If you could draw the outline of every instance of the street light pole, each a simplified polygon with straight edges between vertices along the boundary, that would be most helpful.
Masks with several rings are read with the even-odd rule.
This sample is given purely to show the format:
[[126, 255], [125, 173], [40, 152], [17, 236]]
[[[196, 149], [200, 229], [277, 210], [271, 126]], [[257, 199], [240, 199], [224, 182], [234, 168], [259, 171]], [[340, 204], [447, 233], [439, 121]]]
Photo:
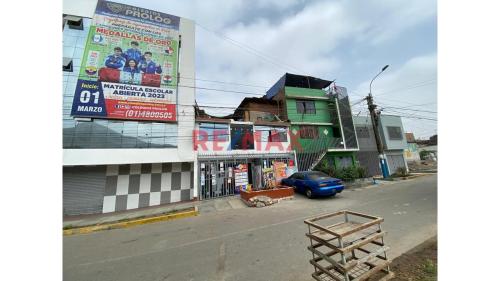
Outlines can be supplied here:
[[376, 112], [377, 105], [373, 104], [373, 99], [371, 89], [372, 84], [375, 79], [384, 71], [390, 66], [386, 64], [382, 69], [370, 82], [370, 90], [369, 94], [366, 98], [372, 122], [373, 129], [376, 142], [377, 148], [379, 155], [379, 159], [382, 172], [384, 178], [389, 178], [389, 172], [387, 164], [387, 160], [385, 158], [383, 150], [383, 146], [378, 128], [379, 120], [379, 113]]

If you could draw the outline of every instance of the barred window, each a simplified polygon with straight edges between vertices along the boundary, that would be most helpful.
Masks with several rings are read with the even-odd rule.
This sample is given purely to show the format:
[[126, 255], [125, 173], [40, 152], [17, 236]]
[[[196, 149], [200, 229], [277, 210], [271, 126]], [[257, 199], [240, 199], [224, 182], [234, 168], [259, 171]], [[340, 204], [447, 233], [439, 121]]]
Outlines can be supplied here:
[[315, 126], [299, 126], [299, 128], [300, 138], [305, 139], [314, 139], [318, 138], [318, 128]]
[[401, 140], [403, 139], [401, 127], [393, 126], [388, 126], [386, 127], [389, 135], [389, 139], [392, 140]]
[[304, 100], [296, 100], [297, 113], [304, 114], [316, 114], [315, 104], [314, 101]]
[[369, 138], [370, 136], [369, 128], [366, 126], [358, 126], [357, 128], [356, 126], [356, 131], [358, 139], [359, 138]]

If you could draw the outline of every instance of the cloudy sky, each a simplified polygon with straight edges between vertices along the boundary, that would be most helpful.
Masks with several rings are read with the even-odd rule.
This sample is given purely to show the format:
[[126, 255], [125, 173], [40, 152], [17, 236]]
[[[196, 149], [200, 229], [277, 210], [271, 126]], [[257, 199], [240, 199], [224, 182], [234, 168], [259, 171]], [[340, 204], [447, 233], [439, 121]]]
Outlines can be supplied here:
[[[116, 0], [116, 1], [163, 12], [191, 19], [196, 22], [196, 86], [201, 87], [238, 91], [244, 93], [226, 93], [217, 91], [197, 89], [197, 100], [200, 105], [231, 107], [237, 106], [244, 97], [264, 94], [285, 72], [308, 75], [330, 80], [336, 79], [337, 84], [348, 88], [354, 114], [367, 115], [366, 102], [358, 102], [369, 92], [369, 82], [385, 64], [391, 65], [373, 84], [372, 91], [376, 103], [383, 108], [383, 113], [404, 116], [403, 120], [406, 132], [415, 132], [416, 137], [426, 138], [436, 133], [437, 123], [437, 46], [437, 3], [432, 0], [387, 0], [383, 1], [357, 0], [338, 1], [330, 0], [182, 0]], [[209, 113], [219, 115], [230, 113], [230, 108], [213, 108], [206, 108]]]

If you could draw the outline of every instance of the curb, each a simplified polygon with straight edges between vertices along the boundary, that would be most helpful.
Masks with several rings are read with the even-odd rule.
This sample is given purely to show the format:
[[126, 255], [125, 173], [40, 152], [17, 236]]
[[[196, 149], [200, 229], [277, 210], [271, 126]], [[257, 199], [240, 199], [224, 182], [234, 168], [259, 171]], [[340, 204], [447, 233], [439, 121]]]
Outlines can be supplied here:
[[98, 231], [105, 230], [125, 228], [141, 225], [145, 224], [171, 220], [188, 217], [197, 216], [199, 213], [197, 206], [191, 209], [193, 210], [179, 212], [144, 218], [138, 219], [133, 219], [121, 222], [101, 224], [97, 225], [80, 227], [63, 230], [63, 235], [65, 236], [79, 234], [86, 234]]
[[388, 179], [380, 178], [375, 178], [375, 180], [383, 181], [388, 182], [397, 182], [402, 181], [409, 180], [424, 176], [430, 175], [430, 173], [427, 173], [423, 174], [415, 174], [404, 177], [392, 178]]

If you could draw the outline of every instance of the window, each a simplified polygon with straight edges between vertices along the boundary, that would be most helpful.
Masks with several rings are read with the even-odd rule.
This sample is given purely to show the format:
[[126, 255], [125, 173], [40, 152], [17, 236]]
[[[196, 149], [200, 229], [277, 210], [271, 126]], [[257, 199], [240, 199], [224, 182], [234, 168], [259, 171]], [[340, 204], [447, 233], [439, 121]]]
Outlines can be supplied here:
[[66, 15], [67, 16], [63, 16], [64, 21], [65, 21], [68, 26], [69, 29], [83, 30], [83, 18], [79, 17]]
[[281, 129], [275, 129], [271, 131], [270, 130], [270, 134], [268, 138], [268, 142], [286, 142], [287, 140], [287, 134], [286, 129]]
[[353, 165], [352, 158], [349, 156], [341, 156], [339, 157], [335, 157], [339, 166], [338, 168], [347, 168], [352, 166]]
[[294, 173], [292, 176], [293, 179], [297, 179], [302, 180], [304, 179], [304, 175], [301, 173]]
[[68, 58], [64, 57], [63, 60], [63, 71], [68, 72], [73, 72], [73, 63], [72, 58]]
[[356, 131], [358, 138], [368, 138], [370, 137], [369, 128], [366, 126], [357, 126], [356, 129]]
[[255, 129], [256, 135], [260, 140], [260, 142], [285, 142], [288, 140], [287, 137], [287, 128], [276, 127], [262, 126], [255, 126], [254, 131]]
[[200, 123], [199, 129], [198, 140], [203, 141], [201, 140], [205, 140], [206, 136], [208, 136], [207, 141], [213, 141], [217, 138], [217, 141], [229, 141], [228, 127], [230, 127], [226, 124], [210, 123]]
[[393, 126], [388, 126], [386, 127], [389, 135], [389, 139], [392, 140], [401, 140], [403, 139], [401, 127]]
[[311, 172], [307, 174], [309, 179], [314, 180], [321, 180], [329, 178], [331, 178], [326, 174], [322, 172], [316, 171], [315, 172]]
[[314, 139], [318, 138], [318, 130], [316, 126], [299, 126], [299, 130], [300, 138], [305, 139]]
[[316, 114], [315, 104], [314, 101], [304, 100], [296, 100], [297, 113], [304, 114]]
[[254, 149], [253, 129], [253, 125], [233, 124], [231, 126], [231, 149], [238, 149], [249, 150]]

